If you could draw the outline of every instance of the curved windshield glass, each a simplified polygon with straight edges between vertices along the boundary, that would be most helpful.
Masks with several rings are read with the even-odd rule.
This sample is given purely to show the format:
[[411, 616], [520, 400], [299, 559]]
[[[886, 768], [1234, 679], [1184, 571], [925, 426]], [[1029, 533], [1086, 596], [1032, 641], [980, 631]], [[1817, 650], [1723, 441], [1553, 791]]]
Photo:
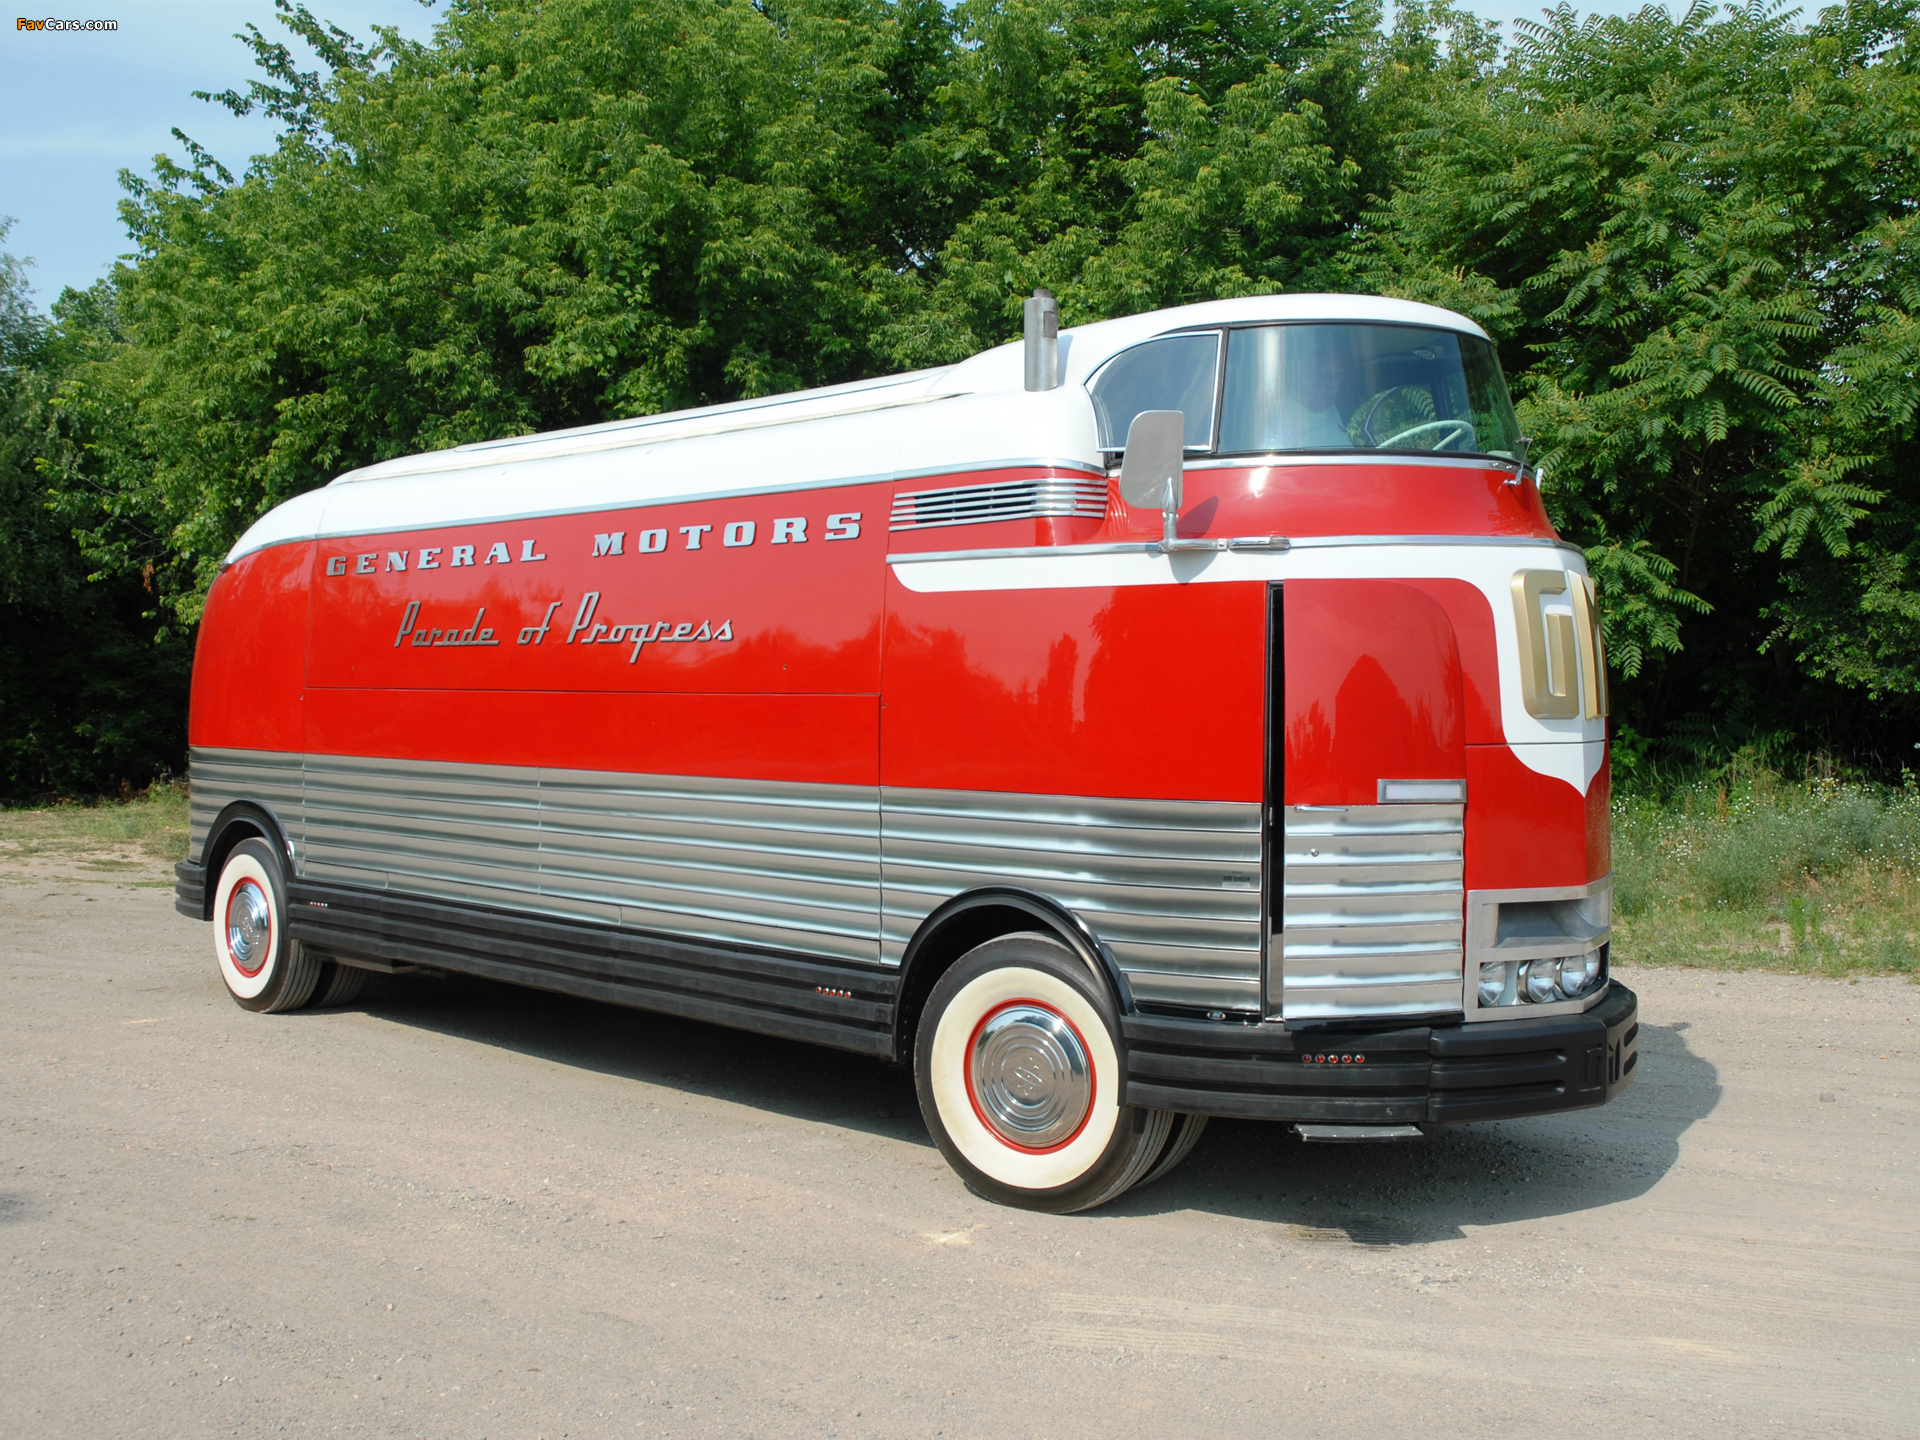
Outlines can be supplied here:
[[1226, 454], [1303, 450], [1397, 450], [1515, 457], [1518, 429], [1493, 347], [1482, 339], [1449, 330], [1397, 325], [1351, 323], [1277, 325], [1231, 331], [1229, 335], [1218, 450]]
[[1179, 409], [1185, 414], [1184, 445], [1189, 450], [1205, 450], [1211, 446], [1218, 360], [1221, 337], [1218, 331], [1166, 336], [1123, 351], [1103, 366], [1090, 385], [1101, 449], [1123, 450], [1132, 421], [1141, 411]]

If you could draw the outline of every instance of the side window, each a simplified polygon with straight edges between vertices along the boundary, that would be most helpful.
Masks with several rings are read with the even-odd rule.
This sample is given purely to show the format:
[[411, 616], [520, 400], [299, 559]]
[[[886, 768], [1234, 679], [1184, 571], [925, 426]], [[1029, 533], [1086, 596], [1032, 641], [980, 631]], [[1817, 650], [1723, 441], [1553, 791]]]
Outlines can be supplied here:
[[1132, 420], [1142, 411], [1178, 409], [1185, 414], [1185, 445], [1188, 450], [1211, 449], [1220, 341], [1218, 332], [1166, 336], [1124, 351], [1104, 365], [1089, 385], [1102, 450], [1123, 450]]

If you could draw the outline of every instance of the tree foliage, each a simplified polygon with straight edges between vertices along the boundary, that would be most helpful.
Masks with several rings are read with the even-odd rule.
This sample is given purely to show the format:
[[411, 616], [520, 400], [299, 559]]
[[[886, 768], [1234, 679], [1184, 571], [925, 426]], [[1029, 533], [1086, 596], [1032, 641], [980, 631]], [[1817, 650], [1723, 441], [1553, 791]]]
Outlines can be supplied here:
[[1475, 316], [1499, 341], [1560, 527], [1584, 545], [1601, 584], [1622, 720], [1644, 736], [1730, 745], [1763, 733], [1884, 754], [1920, 706], [1920, 501], [1915, 492], [1920, 106], [1909, 0], [1853, 0], [1810, 19], [1765, 5], [1585, 20], [1563, 5], [1511, 38], [1442, 0], [1404, 0], [1389, 21], [1364, 0], [452, 0], [428, 44], [380, 31], [364, 42], [281, 0], [285, 38], [248, 31], [260, 78], [210, 100], [279, 121], [281, 140], [237, 177], [181, 133], [185, 166], [162, 158], [122, 206], [137, 252], [106, 287], [64, 298], [50, 321], [9, 309], [5, 523], [90, 595], [138, 583], [150, 650], [183, 643], [222, 553], [258, 513], [351, 467], [421, 449], [949, 362], [1017, 334], [1023, 295], [1051, 285], [1069, 323], [1220, 296], [1291, 290], [1361, 290], [1426, 298]]
[[[164, 620], [150, 570], [116, 565], [102, 572], [76, 539], [73, 513], [49, 492], [47, 461], [74, 447], [61, 408], [67, 387], [116, 347], [108, 286], [65, 296], [49, 322], [29, 304], [26, 266], [0, 253], [0, 801], [48, 795], [91, 795], [146, 781], [179, 764], [184, 749], [188, 639]], [[79, 518], [87, 521], [118, 498], [96, 493]]]

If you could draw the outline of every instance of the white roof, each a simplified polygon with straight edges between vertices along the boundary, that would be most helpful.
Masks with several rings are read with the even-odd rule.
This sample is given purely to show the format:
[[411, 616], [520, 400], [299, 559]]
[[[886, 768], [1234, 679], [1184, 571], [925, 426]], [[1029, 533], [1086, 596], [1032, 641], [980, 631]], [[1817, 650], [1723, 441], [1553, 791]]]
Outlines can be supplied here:
[[345, 473], [326, 488], [291, 500], [260, 519], [237, 543], [228, 559], [274, 543], [326, 534], [351, 535], [839, 484], [1002, 464], [1045, 463], [1102, 468], [1084, 383], [1111, 355], [1156, 335], [1185, 328], [1276, 321], [1342, 321], [1423, 325], [1486, 337], [1480, 327], [1455, 312], [1403, 300], [1351, 295], [1273, 295], [1200, 303], [1062, 330], [1062, 385], [1052, 392], [1025, 392], [1023, 346], [1015, 341], [952, 366], [652, 416], [478, 443], [402, 457]]
[[[1021, 342], [1012, 342], [951, 366], [619, 421], [476, 443], [394, 459], [345, 473], [331, 483], [342, 484], [436, 471], [480, 468], [508, 459], [532, 459], [740, 431], [887, 408], [957, 395], [1023, 390], [1024, 364]], [[1082, 384], [1112, 355], [1154, 335], [1186, 328], [1268, 321], [1363, 321], [1422, 325], [1488, 337], [1476, 323], [1451, 311], [1415, 302], [1372, 296], [1307, 294], [1247, 297], [1172, 308], [1062, 330], [1062, 384]]]

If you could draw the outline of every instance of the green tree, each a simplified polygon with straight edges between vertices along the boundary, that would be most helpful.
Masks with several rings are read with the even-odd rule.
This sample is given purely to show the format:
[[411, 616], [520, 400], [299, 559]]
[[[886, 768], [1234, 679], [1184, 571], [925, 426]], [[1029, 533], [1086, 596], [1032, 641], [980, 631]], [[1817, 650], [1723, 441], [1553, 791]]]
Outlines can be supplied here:
[[[1920, 192], [1920, 103], [1910, 42], [1913, 5], [1866, 0], [1829, 10], [1803, 29], [1786, 10], [1761, 6], [1582, 20], [1566, 5], [1522, 31], [1503, 64], [1406, 137], [1406, 180], [1377, 214], [1366, 248], [1373, 283], [1472, 310], [1495, 330], [1549, 480], [1548, 503], [1563, 531], [1581, 540], [1608, 596], [1605, 618], [1628, 717], [1645, 731], [1686, 727], [1721, 739], [1770, 730], [1869, 744], [1886, 737], [1859, 712], [1838, 714], [1828, 680], [1911, 697], [1920, 649], [1908, 556], [1912, 545], [1912, 217]], [[1916, 713], [1905, 704], [1878, 712], [1898, 726]]]
[[0, 251], [0, 802], [87, 796], [143, 784], [184, 761], [189, 647], [181, 632], [163, 623], [149, 570], [98, 571], [88, 562], [47, 479], [51, 463], [74, 445], [60, 406], [69, 377], [118, 344], [111, 328], [111, 292], [104, 283], [84, 295], [68, 291], [49, 322], [31, 307], [26, 263]]
[[122, 631], [157, 653], [180, 643], [227, 548], [263, 510], [351, 468], [413, 451], [949, 362], [1018, 334], [1022, 297], [1049, 284], [1070, 323], [1209, 298], [1284, 290], [1374, 290], [1429, 299], [1475, 316], [1499, 339], [1556, 517], [1600, 575], [1620, 718], [1642, 735], [1726, 747], [1762, 735], [1883, 752], [1920, 714], [1920, 503], [1914, 494], [1920, 102], [1911, 37], [1916, 0], [1850, 0], [1809, 22], [1767, 5], [1586, 20], [1564, 6], [1502, 48], [1495, 29], [1442, 0], [1403, 0], [1386, 28], [1375, 0], [651, 0], [453, 0], [429, 43], [379, 30], [365, 43], [280, 0], [287, 42], [249, 31], [259, 80], [211, 100], [278, 120], [281, 140], [236, 177], [190, 140], [130, 190], [124, 213], [139, 254], [104, 288], [62, 298], [51, 320], [9, 310], [5, 523], [29, 540], [0, 565], [12, 595], [120, 596]]

